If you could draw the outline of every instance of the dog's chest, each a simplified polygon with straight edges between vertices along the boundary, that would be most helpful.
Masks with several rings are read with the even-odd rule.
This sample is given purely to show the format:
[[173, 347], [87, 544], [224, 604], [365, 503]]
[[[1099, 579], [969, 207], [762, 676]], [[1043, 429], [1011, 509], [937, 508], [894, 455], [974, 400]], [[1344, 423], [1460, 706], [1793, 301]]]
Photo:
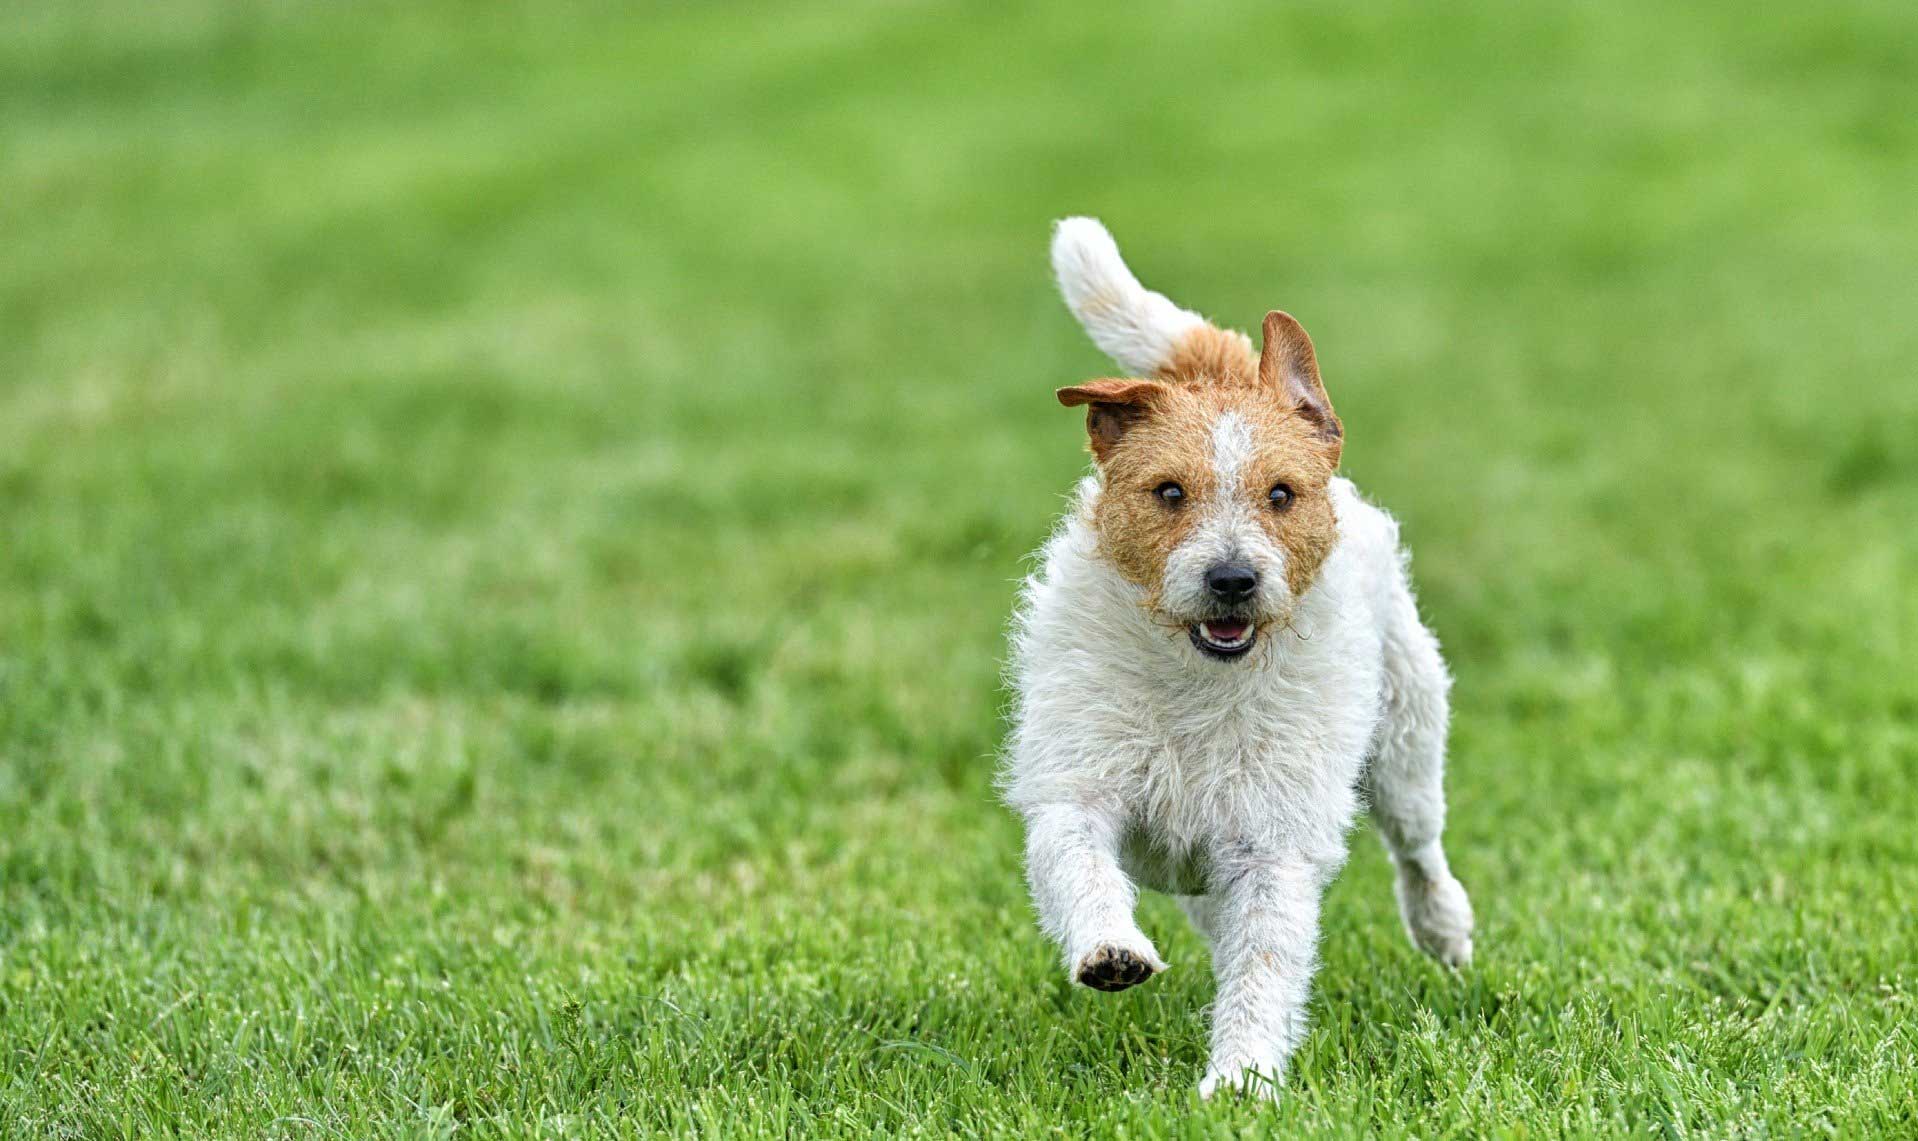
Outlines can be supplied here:
[[1355, 784], [1378, 719], [1377, 674], [1360, 651], [1327, 669], [1300, 662], [1282, 678], [1207, 702], [1182, 703], [1180, 694], [1163, 695], [1148, 738], [1138, 742], [1130, 784], [1129, 862], [1137, 863], [1148, 881], [1167, 880], [1166, 890], [1190, 891], [1202, 873], [1205, 854], [1225, 844], [1300, 849], [1318, 856], [1335, 843], [1356, 811]]

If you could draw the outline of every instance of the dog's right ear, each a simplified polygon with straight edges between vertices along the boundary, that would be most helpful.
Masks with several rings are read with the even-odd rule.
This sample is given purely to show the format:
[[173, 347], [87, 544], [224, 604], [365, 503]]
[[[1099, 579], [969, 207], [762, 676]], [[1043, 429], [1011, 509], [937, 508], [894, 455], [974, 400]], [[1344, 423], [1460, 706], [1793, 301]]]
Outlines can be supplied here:
[[1131, 379], [1101, 379], [1057, 390], [1056, 395], [1061, 404], [1067, 407], [1088, 406], [1087, 429], [1091, 449], [1098, 460], [1103, 461], [1129, 428], [1140, 421], [1149, 410], [1150, 403], [1164, 388], [1158, 381]]

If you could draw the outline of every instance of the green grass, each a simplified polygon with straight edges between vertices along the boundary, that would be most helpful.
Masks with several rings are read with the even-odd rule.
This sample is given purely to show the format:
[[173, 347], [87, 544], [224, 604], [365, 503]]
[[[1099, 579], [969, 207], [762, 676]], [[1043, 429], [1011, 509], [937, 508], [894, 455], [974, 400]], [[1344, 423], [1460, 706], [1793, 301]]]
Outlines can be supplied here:
[[[554, 7], [25, 0], [0, 21], [0, 1135], [57, 1137], [588, 1134], [1420, 1135], [1918, 1135], [1918, 685], [1918, 323], [1918, 16], [1903, 2], [1695, 12], [1660, 4], [1245, 5], [1146, 18], [1103, 6], [1020, 16], [919, 5]], [[1043, 255], [1049, 219], [1101, 214], [1150, 284], [1241, 327], [1280, 304], [1311, 328], [1348, 433], [1347, 470], [1405, 522], [1427, 609], [1457, 672], [1451, 850], [1480, 914], [1479, 963], [1455, 977], [1421, 959], [1397, 929], [1384, 862], [1366, 834], [1328, 901], [1313, 1030], [1278, 1107], [1195, 1101], [1210, 984], [1199, 945], [1162, 899], [1144, 914], [1175, 972], [1116, 998], [1070, 989], [1027, 911], [1015, 823], [992, 797], [1003, 626], [1018, 578], [1083, 464], [1080, 423], [1049, 392], [1108, 369], [1053, 298]]]

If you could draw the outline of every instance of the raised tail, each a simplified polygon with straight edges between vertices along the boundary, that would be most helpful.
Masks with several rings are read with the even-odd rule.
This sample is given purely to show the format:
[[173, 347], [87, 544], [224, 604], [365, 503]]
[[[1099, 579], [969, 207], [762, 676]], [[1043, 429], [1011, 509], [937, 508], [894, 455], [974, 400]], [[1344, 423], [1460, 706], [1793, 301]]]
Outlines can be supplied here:
[[[1214, 367], [1228, 365], [1227, 371], [1237, 373], [1253, 364], [1249, 340], [1241, 334], [1217, 329], [1199, 315], [1179, 307], [1162, 294], [1146, 289], [1126, 266], [1112, 237], [1098, 219], [1071, 216], [1056, 223], [1051, 248], [1052, 265], [1064, 300], [1094, 343], [1130, 374], [1142, 376], [1188, 373], [1196, 349]], [[1208, 335], [1193, 337], [1196, 330], [1206, 330]]]

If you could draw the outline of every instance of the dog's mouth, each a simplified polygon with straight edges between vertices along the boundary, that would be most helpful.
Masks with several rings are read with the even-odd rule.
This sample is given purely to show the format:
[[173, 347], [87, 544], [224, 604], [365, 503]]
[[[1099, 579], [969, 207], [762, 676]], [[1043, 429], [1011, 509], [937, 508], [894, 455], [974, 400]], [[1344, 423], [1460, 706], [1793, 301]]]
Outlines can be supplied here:
[[1192, 624], [1188, 628], [1189, 635], [1195, 647], [1207, 656], [1220, 660], [1232, 660], [1244, 655], [1252, 648], [1257, 636], [1257, 627], [1251, 622], [1233, 619], [1213, 619]]

